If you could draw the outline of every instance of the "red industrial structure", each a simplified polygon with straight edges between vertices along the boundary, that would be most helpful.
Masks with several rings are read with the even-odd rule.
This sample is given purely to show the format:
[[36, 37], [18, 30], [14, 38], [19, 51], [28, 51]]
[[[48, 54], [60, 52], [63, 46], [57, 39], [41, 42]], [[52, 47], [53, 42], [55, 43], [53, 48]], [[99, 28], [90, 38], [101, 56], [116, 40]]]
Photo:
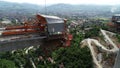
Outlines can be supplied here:
[[[57, 39], [61, 39], [62, 43], [66, 44], [64, 45], [66, 46], [70, 46], [70, 43], [72, 39], [72, 35], [68, 33], [66, 24], [66, 20], [58, 17], [54, 16], [40, 15], [38, 13], [33, 21], [25, 21], [24, 25], [17, 26], [13, 26], [2, 28], [0, 28], [1, 31], [0, 32], [1, 37], [12, 36], [10, 37], [17, 36], [19, 37], [19, 39], [18, 37], [17, 40], [22, 39], [18, 36], [20, 35], [24, 35], [26, 36], [30, 34], [32, 35], [33, 33], [33, 36], [28, 38], [27, 36], [27, 39], [35, 38], [34, 39], [39, 37], [43, 38], [44, 36], [44, 39], [49, 40]], [[15, 40], [17, 39], [16, 38], [12, 38], [12, 39], [8, 40], [10, 44], [10, 42], [11, 40], [13, 40], [11, 41]], [[25, 37], [23, 37], [21, 38], [24, 39], [25, 39]], [[3, 45], [2, 43], [1, 45]]]
[[108, 23], [108, 27], [109, 26], [113, 28], [117, 31], [120, 31], [120, 14], [116, 14], [112, 16], [111, 23]]

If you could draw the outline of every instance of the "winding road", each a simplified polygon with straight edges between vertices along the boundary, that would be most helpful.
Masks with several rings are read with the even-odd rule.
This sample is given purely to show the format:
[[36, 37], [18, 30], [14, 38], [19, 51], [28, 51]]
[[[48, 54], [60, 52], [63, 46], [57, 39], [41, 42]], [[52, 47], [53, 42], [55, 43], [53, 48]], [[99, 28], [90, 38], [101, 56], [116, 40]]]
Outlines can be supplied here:
[[119, 49], [117, 46], [110, 38], [107, 34], [107, 33], [112, 36], [115, 35], [115, 34], [108, 31], [103, 30], [101, 29], [100, 31], [103, 36], [104, 36], [104, 41], [105, 39], [106, 43], [111, 45], [112, 46], [114, 47], [112, 49], [108, 49], [103, 45], [101, 43], [100, 44], [98, 40], [94, 39], [89, 39], [91, 38], [85, 39], [80, 43], [84, 45], [83, 46], [87, 44], [91, 52], [92, 57], [93, 59], [94, 64], [95, 62], [96, 68], [103, 68], [102, 63], [101, 65], [101, 61], [97, 60], [97, 56], [96, 58], [97, 55], [92, 44], [94, 44], [102, 50], [105, 50], [103, 51], [111, 53], [115, 53], [120, 50]]

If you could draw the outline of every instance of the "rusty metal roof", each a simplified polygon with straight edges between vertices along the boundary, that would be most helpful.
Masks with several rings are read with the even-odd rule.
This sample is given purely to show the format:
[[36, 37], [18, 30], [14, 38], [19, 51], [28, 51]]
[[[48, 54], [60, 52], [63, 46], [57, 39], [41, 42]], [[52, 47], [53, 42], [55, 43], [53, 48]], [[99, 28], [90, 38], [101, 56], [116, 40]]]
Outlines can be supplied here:
[[48, 24], [59, 23], [64, 23], [64, 19], [61, 18], [56, 16], [52, 16], [44, 15], [40, 15], [43, 16], [45, 18]]

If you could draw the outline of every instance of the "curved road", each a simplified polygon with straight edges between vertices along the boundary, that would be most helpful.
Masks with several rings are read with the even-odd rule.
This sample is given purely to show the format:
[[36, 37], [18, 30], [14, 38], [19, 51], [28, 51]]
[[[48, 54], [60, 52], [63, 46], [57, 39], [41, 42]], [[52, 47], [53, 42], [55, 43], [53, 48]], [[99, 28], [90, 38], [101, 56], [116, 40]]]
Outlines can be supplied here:
[[100, 44], [98, 40], [92, 39], [89, 38], [82, 41], [81, 43], [83, 44], [87, 44], [90, 49], [92, 57], [93, 57], [93, 61], [96, 65], [96, 68], [103, 68], [101, 64], [101, 61], [98, 61], [96, 58], [97, 54], [96, 54], [93, 46], [92, 45], [93, 43], [98, 47], [105, 51], [105, 52], [114, 53], [118, 51], [119, 50], [117, 46], [117, 44], [116, 46], [114, 42], [113, 44], [113, 42], [106, 33], [111, 34], [109, 35], [113, 35], [115, 34], [108, 31], [102, 30], [103, 29], [100, 30], [102, 35], [104, 36], [104, 40], [109, 44], [113, 46], [113, 48], [111, 49], [107, 49], [104, 45]]

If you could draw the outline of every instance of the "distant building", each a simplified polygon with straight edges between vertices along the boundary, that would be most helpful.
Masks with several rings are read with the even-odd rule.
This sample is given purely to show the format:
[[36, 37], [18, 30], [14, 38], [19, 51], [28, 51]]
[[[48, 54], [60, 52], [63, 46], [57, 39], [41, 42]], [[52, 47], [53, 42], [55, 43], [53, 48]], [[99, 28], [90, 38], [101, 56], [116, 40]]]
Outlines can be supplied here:
[[5, 20], [1, 21], [2, 24], [10, 24], [11, 22], [11, 21], [7, 19], [3, 19]]

